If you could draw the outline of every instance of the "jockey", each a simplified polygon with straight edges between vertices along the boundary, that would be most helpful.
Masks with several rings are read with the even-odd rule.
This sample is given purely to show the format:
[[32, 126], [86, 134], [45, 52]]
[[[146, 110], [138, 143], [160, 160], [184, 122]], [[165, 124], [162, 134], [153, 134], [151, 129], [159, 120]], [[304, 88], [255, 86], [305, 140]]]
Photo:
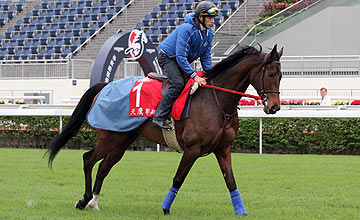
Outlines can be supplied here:
[[156, 111], [152, 123], [156, 126], [168, 130], [173, 128], [166, 122], [170, 117], [173, 103], [181, 93], [185, 86], [185, 81], [183, 77], [183, 73], [192, 78], [201, 86], [206, 84], [206, 80], [198, 76], [190, 65], [192, 62], [200, 57], [203, 70], [207, 71], [212, 68], [211, 53], [211, 43], [214, 36], [214, 30], [212, 28], [214, 24], [215, 16], [217, 16], [219, 11], [215, 4], [209, 1], [202, 1], [197, 6], [195, 12], [185, 15], [185, 23], [177, 27], [160, 45], [160, 51], [158, 56], [158, 60], [164, 74], [168, 77], [170, 86], [166, 93], [163, 97]]

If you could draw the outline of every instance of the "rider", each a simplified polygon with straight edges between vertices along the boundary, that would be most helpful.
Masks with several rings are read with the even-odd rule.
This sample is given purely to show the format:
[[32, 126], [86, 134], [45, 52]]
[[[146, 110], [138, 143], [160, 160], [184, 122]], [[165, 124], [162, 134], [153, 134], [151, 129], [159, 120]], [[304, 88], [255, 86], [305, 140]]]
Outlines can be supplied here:
[[215, 4], [209, 1], [202, 1], [197, 6], [195, 12], [185, 15], [185, 23], [177, 27], [160, 45], [160, 51], [158, 57], [159, 63], [165, 75], [168, 77], [170, 86], [166, 93], [163, 97], [155, 113], [152, 123], [162, 129], [169, 130], [173, 128], [168, 124], [166, 122], [170, 117], [173, 104], [184, 88], [185, 84], [182, 74], [183, 72], [189, 77], [191, 77], [201, 86], [206, 84], [206, 80], [198, 76], [190, 65], [192, 62], [200, 57], [203, 70], [208, 70], [212, 68], [211, 53], [211, 44], [214, 34], [214, 30], [210, 28], [214, 25], [215, 16], [217, 16], [219, 11]]

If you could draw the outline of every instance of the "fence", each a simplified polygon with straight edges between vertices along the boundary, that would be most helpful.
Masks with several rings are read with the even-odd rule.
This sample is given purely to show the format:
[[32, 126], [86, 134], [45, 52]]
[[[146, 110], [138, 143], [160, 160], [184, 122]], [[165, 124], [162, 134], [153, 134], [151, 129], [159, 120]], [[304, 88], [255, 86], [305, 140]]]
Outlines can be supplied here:
[[55, 59], [50, 59], [48, 60], [4, 60], [0, 61], [0, 79], [22, 80], [31, 79], [89, 79], [92, 69], [95, 60], [83, 60]]
[[[262, 119], [265, 118], [360, 118], [360, 106], [282, 106], [280, 111], [273, 115], [268, 115], [264, 113], [261, 106], [254, 107], [245, 106], [241, 106], [238, 112], [238, 118], [259, 118], [259, 153], [262, 154], [262, 138], [263, 132], [262, 128], [263, 124]], [[56, 116], [60, 117], [59, 131], [63, 130], [62, 129], [62, 117], [71, 115], [74, 109], [69, 109], [69, 106], [49, 105], [4, 105], [0, 107], [0, 116]], [[158, 150], [159, 152], [159, 145]]]
[[[0, 79], [18, 79], [22, 80], [27, 79], [89, 79], [94, 62], [94, 60], [62, 59], [60, 60], [36, 60], [10, 61], [0, 61]], [[360, 77], [360, 55], [343, 55], [341, 56], [285, 56], [281, 58], [282, 73], [284, 77]], [[143, 72], [138, 62], [125, 59], [123, 63], [119, 67], [117, 71], [118, 78], [130, 76], [143, 76]], [[226, 57], [213, 57], [212, 60], [214, 65], [224, 59]], [[194, 61], [194, 68], [197, 70], [201, 70], [201, 66], [200, 61]]]
[[[310, 1], [304, 0], [300, 0], [291, 6], [285, 9], [258, 23], [251, 28], [242, 38], [238, 43], [240, 45], [245, 45], [254, 46], [256, 42], [263, 42], [263, 39], [260, 38], [262, 34], [278, 25], [282, 24], [285, 21], [305, 11], [309, 8], [314, 6], [323, 1], [324, 0], [314, 0]], [[235, 49], [236, 45], [232, 45], [234, 46], [228, 50], [226, 54], [230, 54], [234, 48]]]

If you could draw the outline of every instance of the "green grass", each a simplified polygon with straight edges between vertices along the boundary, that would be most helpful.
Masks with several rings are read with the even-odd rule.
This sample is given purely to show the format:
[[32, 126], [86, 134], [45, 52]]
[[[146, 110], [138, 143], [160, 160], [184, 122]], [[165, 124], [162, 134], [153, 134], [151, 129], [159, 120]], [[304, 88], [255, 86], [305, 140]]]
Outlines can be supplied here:
[[[229, 194], [214, 156], [210, 155], [197, 161], [179, 192], [173, 204], [170, 216], [162, 216], [161, 204], [170, 187], [182, 154], [167, 152], [127, 152], [122, 161], [115, 166], [105, 180], [99, 199], [99, 213], [88, 208], [81, 211], [74, 208], [75, 201], [82, 198], [84, 187], [81, 150], [62, 150], [54, 162], [52, 171], [47, 166], [47, 158], [43, 159], [44, 150], [0, 148], [0, 219], [164, 219], [239, 219], [234, 214]], [[238, 187], [248, 214], [247, 219], [355, 219], [360, 219], [360, 158], [356, 156], [289, 155], [232, 154], [233, 167]]]

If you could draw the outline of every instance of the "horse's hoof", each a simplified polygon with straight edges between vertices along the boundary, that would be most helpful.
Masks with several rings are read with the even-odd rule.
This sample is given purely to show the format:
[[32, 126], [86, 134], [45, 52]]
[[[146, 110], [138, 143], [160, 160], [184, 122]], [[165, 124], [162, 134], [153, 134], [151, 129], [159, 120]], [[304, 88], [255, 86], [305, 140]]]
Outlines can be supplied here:
[[75, 208], [82, 210], [86, 207], [82, 205], [81, 204], [81, 200], [80, 200], [75, 204]]
[[89, 205], [88, 203], [89, 207], [96, 211], [100, 211], [100, 210], [97, 204], [95, 204], [89, 203]]
[[169, 215], [170, 214], [170, 210], [167, 210], [163, 209], [164, 215]]

